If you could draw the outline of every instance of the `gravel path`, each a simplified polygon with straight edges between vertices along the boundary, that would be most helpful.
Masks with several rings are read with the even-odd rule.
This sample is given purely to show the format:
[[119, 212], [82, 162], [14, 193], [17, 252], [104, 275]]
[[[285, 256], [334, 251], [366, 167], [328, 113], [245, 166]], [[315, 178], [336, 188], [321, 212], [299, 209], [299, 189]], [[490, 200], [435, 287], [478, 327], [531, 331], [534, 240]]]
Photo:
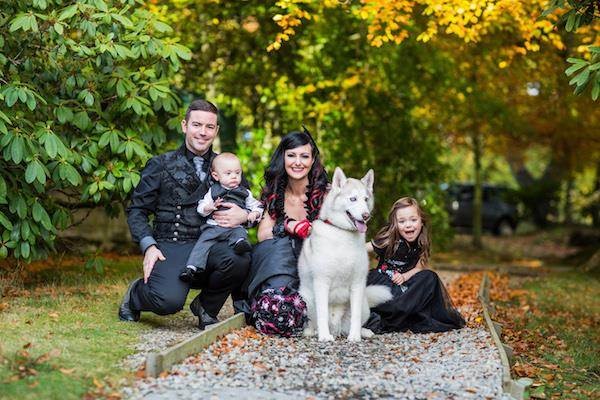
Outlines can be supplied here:
[[[484, 328], [468, 328], [440, 334], [424, 334], [398, 333], [381, 335], [354, 344], [341, 339], [328, 343], [320, 343], [316, 339], [296, 338], [288, 339], [265, 336], [248, 327], [227, 336], [199, 354], [189, 358], [159, 378], [148, 378], [137, 381], [133, 387], [123, 389], [124, 398], [141, 399], [220, 399], [245, 398], [269, 400], [292, 399], [509, 399], [501, 390], [501, 366], [498, 353]], [[140, 354], [127, 360], [126, 364], [135, 367], [139, 366], [147, 351], [165, 348], [197, 332], [192, 317], [182, 316], [166, 327], [160, 327], [144, 334]], [[440, 274], [447, 283], [455, 274]], [[230, 309], [221, 314], [226, 317]]]
[[203, 352], [174, 367], [171, 374], [160, 378], [143, 380], [124, 392], [126, 398], [143, 399], [202, 398], [227, 399], [238, 393], [244, 398], [271, 399], [301, 398], [332, 399], [366, 398], [445, 399], [492, 399], [501, 398], [501, 371], [499, 358], [488, 334], [482, 329], [469, 328], [442, 334], [426, 334], [398, 333], [382, 335], [357, 343], [351, 343], [339, 339], [331, 343], [321, 343], [314, 339], [297, 338], [289, 339], [266, 337], [255, 332], [253, 328], [245, 328], [237, 333], [232, 333]]

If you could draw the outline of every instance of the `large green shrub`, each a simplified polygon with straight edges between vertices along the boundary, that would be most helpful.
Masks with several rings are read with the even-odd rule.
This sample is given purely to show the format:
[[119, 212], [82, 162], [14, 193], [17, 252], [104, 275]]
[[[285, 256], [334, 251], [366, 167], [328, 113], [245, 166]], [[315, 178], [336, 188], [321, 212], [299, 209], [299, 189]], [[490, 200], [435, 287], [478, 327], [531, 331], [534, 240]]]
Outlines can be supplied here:
[[182, 60], [190, 59], [190, 52], [173, 37], [171, 28], [147, 10], [142, 2], [133, 0], [95, 0], [73, 1], [48, 0], [3, 1], [0, 11], [0, 255], [26, 259], [42, 257], [53, 245], [57, 230], [71, 225], [71, 212], [76, 208], [106, 205], [109, 209], [123, 200], [139, 181], [139, 171], [154, 149], [165, 140], [164, 123], [177, 110], [178, 102], [171, 89], [171, 81]]

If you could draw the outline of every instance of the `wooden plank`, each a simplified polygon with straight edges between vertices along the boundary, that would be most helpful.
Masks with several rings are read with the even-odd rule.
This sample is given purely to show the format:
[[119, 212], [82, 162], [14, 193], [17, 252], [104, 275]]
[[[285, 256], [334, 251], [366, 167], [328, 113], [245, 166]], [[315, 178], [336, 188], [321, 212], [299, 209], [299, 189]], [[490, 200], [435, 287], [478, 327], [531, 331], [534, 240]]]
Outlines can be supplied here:
[[246, 325], [244, 314], [237, 314], [217, 324], [211, 325], [201, 332], [184, 341], [158, 353], [151, 353], [147, 356], [146, 363], [146, 375], [152, 377], [156, 377], [162, 372], [167, 370], [177, 363], [209, 346], [220, 338], [234, 330], [242, 328]]
[[487, 273], [484, 274], [479, 290], [479, 299], [481, 304], [485, 322], [488, 330], [492, 337], [493, 342], [498, 350], [500, 357], [502, 369], [502, 386], [504, 392], [519, 400], [524, 399], [525, 393], [524, 385], [519, 382], [513, 380], [510, 373], [510, 360], [506, 348], [511, 348], [503, 344], [500, 337], [501, 325], [497, 323], [498, 329], [495, 325], [496, 323], [491, 319], [490, 310], [489, 286], [490, 282]]

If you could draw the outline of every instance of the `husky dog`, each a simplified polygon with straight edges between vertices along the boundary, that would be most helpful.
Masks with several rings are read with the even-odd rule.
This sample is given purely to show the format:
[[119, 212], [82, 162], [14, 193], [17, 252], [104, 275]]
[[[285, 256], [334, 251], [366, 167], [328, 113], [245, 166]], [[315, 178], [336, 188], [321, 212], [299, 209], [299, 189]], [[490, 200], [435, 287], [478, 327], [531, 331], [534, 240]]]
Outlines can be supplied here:
[[314, 221], [310, 235], [304, 242], [298, 263], [300, 282], [299, 291], [307, 305], [308, 325], [304, 332], [305, 336], [314, 336], [317, 330], [319, 341], [329, 341], [341, 334], [348, 334], [348, 341], [360, 341], [362, 337], [370, 337], [374, 334], [369, 330], [361, 327], [369, 317], [369, 308], [389, 300], [392, 296], [388, 288], [384, 286], [366, 286], [368, 270], [368, 257], [365, 245], [366, 222], [370, 219], [374, 202], [373, 195], [374, 172], [370, 169], [361, 180], [346, 177], [341, 168], [336, 168], [333, 177], [331, 189], [324, 199], [318, 220]]

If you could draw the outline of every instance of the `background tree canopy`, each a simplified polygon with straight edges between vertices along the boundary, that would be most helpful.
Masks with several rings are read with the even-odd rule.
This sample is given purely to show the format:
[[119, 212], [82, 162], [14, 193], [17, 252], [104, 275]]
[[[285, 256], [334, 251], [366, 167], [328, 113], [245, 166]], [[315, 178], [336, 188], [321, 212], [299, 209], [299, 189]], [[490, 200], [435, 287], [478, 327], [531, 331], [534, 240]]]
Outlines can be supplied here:
[[[139, 180], [139, 172], [151, 154], [175, 147], [182, 139], [177, 127], [184, 106], [195, 97], [209, 98], [221, 107], [220, 149], [238, 152], [257, 192], [260, 188], [263, 169], [281, 135], [306, 125], [319, 143], [328, 171], [339, 165], [351, 176], [361, 176], [369, 168], [375, 168], [377, 207], [374, 227], [380, 225], [394, 200], [407, 194], [419, 198], [432, 217], [437, 244], [449, 235], [441, 183], [464, 177], [474, 182], [493, 181], [521, 189], [530, 213], [541, 225], [557, 215], [556, 204], [572, 207], [570, 214], [583, 221], [595, 218], [594, 198], [599, 198], [600, 129], [592, 79], [598, 76], [591, 45], [599, 41], [597, 20], [582, 20], [576, 33], [557, 28], [569, 23], [565, 3], [555, 4], [546, 19], [540, 17], [547, 3], [540, 0], [518, 2], [473, 0], [363, 1], [354, 2], [294, 0], [278, 1], [160, 0], [144, 1], [4, 1], [0, 14], [0, 224], [0, 256], [21, 258], [42, 257], [52, 247], [57, 231], [71, 225], [71, 210], [102, 205], [114, 216]], [[569, 56], [585, 60], [586, 66], [568, 72], [580, 74], [586, 70], [592, 86], [579, 77], [575, 86], [591, 87], [592, 96], [573, 97], [564, 70]]]

